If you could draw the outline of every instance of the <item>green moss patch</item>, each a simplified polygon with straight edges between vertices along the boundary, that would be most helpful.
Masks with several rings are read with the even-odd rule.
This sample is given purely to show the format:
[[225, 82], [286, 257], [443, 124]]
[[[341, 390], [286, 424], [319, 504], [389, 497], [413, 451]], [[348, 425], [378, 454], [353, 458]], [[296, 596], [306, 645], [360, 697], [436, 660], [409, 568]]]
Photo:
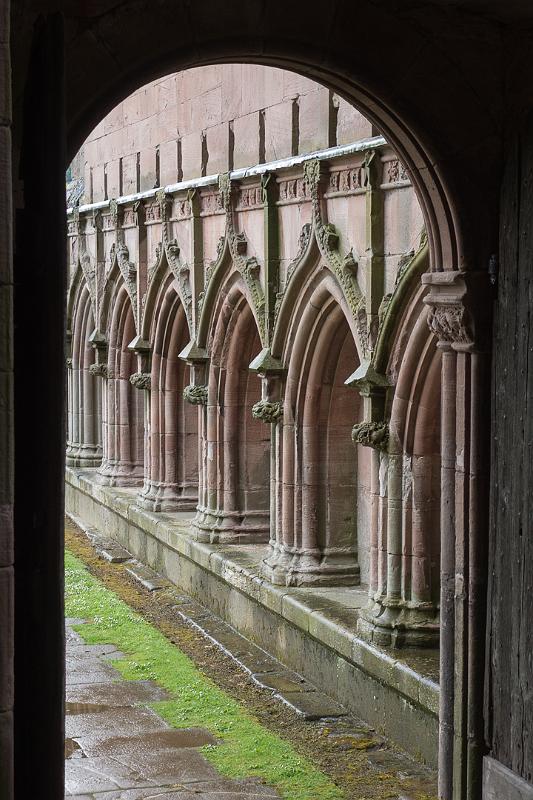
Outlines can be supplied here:
[[172, 694], [172, 699], [151, 705], [173, 727], [204, 727], [220, 740], [220, 744], [201, 748], [206, 758], [224, 775], [231, 778], [258, 777], [277, 789], [285, 800], [341, 800], [346, 796], [331, 780], [295, 751], [289, 743], [266, 729], [235, 700], [230, 697], [199, 671], [191, 660], [157, 630], [91, 575], [77, 558], [67, 551], [65, 558], [66, 580], [65, 600], [67, 616], [86, 619], [88, 623], [74, 627], [87, 643], [115, 645], [126, 657], [111, 663], [127, 680], [150, 679]]

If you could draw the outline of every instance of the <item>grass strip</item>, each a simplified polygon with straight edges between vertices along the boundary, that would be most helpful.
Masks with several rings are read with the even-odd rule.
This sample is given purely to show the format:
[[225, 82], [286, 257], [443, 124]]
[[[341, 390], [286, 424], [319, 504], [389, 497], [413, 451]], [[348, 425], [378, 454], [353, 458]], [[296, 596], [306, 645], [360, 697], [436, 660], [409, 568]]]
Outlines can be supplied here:
[[295, 751], [289, 743], [266, 729], [235, 700], [230, 697], [199, 671], [191, 660], [157, 630], [89, 573], [80, 560], [67, 551], [65, 555], [65, 602], [66, 616], [87, 619], [88, 623], [74, 627], [88, 644], [114, 644], [126, 657], [111, 663], [127, 680], [152, 680], [172, 694], [172, 699], [152, 704], [152, 708], [173, 727], [204, 727], [220, 740], [220, 744], [200, 748], [207, 759], [225, 776], [232, 778], [258, 777], [277, 789], [285, 800], [342, 800], [346, 796], [331, 780]]

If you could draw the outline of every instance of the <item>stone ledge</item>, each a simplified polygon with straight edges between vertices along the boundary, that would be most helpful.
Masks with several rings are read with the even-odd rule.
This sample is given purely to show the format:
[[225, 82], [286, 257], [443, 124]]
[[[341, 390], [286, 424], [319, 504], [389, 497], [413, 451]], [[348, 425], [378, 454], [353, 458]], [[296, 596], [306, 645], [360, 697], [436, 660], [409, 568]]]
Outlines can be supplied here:
[[[257, 641], [292, 669], [300, 672], [379, 729], [391, 709], [409, 708], [404, 720], [397, 719], [398, 734], [391, 736], [408, 750], [429, 763], [436, 762], [439, 690], [436, 682], [409, 664], [409, 656], [402, 652], [397, 656], [364, 641], [355, 634], [358, 610], [366, 600], [362, 589], [299, 589], [274, 586], [260, 576], [258, 568], [266, 545], [220, 545], [198, 542], [189, 535], [191, 513], [153, 513], [140, 508], [135, 504], [136, 490], [110, 488], [93, 482], [93, 470], [67, 469], [67, 512], [117, 540], [140, 560], [181, 586], [250, 639]], [[419, 662], [429, 672], [435, 669], [436, 654], [413, 654], [415, 667]], [[358, 687], [353, 689], [355, 707], [344, 697], [350, 678]], [[216, 592], [205, 582], [208, 574], [216, 578], [219, 587]], [[412, 725], [424, 722], [420, 730], [408, 730], [402, 736], [402, 728], [409, 728], [409, 718]], [[306, 663], [305, 649], [313, 652], [312, 663]], [[339, 601], [349, 596], [348, 604]]]

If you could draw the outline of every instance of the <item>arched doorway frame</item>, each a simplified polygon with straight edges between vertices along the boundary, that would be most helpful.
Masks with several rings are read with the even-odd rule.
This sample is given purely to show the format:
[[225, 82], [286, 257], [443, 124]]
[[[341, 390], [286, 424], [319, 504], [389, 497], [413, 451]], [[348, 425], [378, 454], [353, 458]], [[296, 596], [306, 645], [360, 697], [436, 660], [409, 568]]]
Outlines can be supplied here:
[[[184, 7], [183, 26], [172, 3], [160, 6], [157, 13], [139, 3], [136, 19], [127, 23], [128, 2], [103, 13], [74, 35], [69, 31], [67, 67], [85, 58], [91, 60], [92, 70], [72, 70], [67, 89], [69, 149], [71, 155], [97, 120], [113, 105], [138, 86], [162, 74], [192, 66], [241, 60], [294, 69], [329, 86], [355, 105], [383, 131], [411, 172], [424, 212], [430, 244], [432, 270], [423, 280], [429, 287], [430, 323], [443, 350], [442, 412], [443, 418], [443, 534], [450, 551], [460, 555], [462, 585], [467, 587], [454, 610], [463, 627], [456, 635], [459, 689], [464, 691], [455, 711], [456, 753], [441, 751], [442, 797], [450, 798], [452, 776], [459, 787], [478, 771], [480, 738], [467, 748], [467, 729], [478, 736], [481, 704], [475, 702], [480, 690], [472, 686], [472, 665], [479, 662], [479, 652], [467, 652], [469, 614], [478, 621], [484, 600], [484, 584], [472, 586], [463, 566], [482, 557], [485, 513], [475, 514], [486, 504], [487, 488], [484, 453], [486, 434], [476, 422], [487, 382], [486, 355], [485, 271], [474, 271], [487, 264], [496, 234], [486, 234], [496, 217], [495, 191], [484, 193], [497, 185], [497, 176], [486, 178], [469, 190], [475, 171], [460, 168], [468, 164], [464, 152], [452, 162], [452, 151], [443, 144], [451, 132], [443, 125], [441, 134], [431, 135], [412, 109], [422, 110], [430, 79], [419, 70], [422, 62], [435, 67], [438, 59], [430, 55], [431, 45], [422, 32], [400, 20], [395, 29], [382, 40], [391, 76], [387, 85], [380, 73], [384, 64], [370, 52], [370, 37], [359, 37], [361, 45], [355, 58], [352, 38], [354, 29], [337, 9], [326, 27], [322, 19], [310, 18], [303, 7], [280, 13], [280, 4], [225, 4], [223, 10], [207, 2]], [[441, 95], [442, 80], [434, 89], [441, 107], [464, 109], [467, 128], [469, 100], [479, 113], [479, 102], [467, 82], [459, 79], [460, 70], [447, 63], [452, 77]], [[364, 30], [378, 30], [385, 14], [370, 3], [356, 9], [364, 19]], [[479, 114], [472, 136], [496, 133], [487, 112]], [[48, 43], [63, 48], [63, 27], [54, 24], [46, 34]], [[420, 54], [400, 76], [391, 67], [405, 63], [405, 52]], [[139, 45], [135, 30], [142, 30], [142, 41], [158, 42], [157, 55]], [[50, 545], [55, 548], [61, 520], [50, 521]], [[62, 462], [57, 440], [48, 444], [55, 462]], [[54, 342], [64, 325], [59, 314], [57, 327], [48, 334]], [[497, 159], [489, 142], [486, 147], [488, 166]], [[65, 366], [56, 358], [51, 365], [59, 377]], [[61, 391], [57, 391], [50, 399], [61, 410]], [[446, 686], [444, 692], [450, 705], [454, 686]], [[442, 733], [450, 745], [450, 730]], [[457, 464], [458, 451], [465, 457]], [[198, 14], [205, 27], [200, 31]], [[285, 26], [279, 36], [277, 25]], [[65, 226], [56, 218], [60, 231]], [[436, 82], [437, 69], [430, 76]]]

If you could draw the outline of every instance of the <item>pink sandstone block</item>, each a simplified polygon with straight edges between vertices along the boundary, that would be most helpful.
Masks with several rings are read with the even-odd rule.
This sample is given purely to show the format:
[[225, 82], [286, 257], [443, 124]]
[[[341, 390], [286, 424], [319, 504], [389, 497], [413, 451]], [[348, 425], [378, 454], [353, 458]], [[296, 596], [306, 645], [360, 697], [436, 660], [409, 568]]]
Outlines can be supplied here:
[[269, 107], [265, 111], [265, 156], [267, 161], [290, 157], [292, 153], [293, 129], [293, 105], [292, 100]]
[[227, 171], [229, 168], [229, 126], [226, 121], [220, 124], [209, 128], [206, 130], [208, 158], [207, 167], [207, 174], [213, 174]]
[[234, 169], [255, 165], [259, 162], [259, 114], [256, 112], [234, 120], [233, 126], [234, 136]]
[[222, 71], [221, 80], [221, 113], [223, 121], [227, 121], [232, 120], [240, 116], [242, 112], [242, 84], [243, 64], [235, 64], [229, 65]]
[[200, 132], [195, 132], [182, 137], [182, 161], [183, 179], [186, 180], [194, 178], [201, 174], [202, 146], [202, 141]]
[[329, 90], [322, 87], [300, 97], [299, 102], [299, 153], [305, 153], [325, 148], [329, 146], [329, 130], [330, 108]]
[[202, 94], [192, 100], [192, 129], [199, 131], [220, 124], [222, 120], [221, 107], [221, 87], [217, 86], [209, 91]]
[[117, 159], [106, 164], [107, 181], [107, 194], [109, 198], [117, 198], [120, 194], [120, 160]]
[[177, 182], [178, 178], [178, 160], [177, 158], [178, 150], [176, 138], [160, 144], [160, 178], [161, 186], [163, 186]]
[[104, 200], [104, 164], [96, 164], [93, 170], [93, 202], [98, 202]]
[[341, 98], [337, 98], [338, 105], [337, 122], [337, 144], [342, 145], [351, 143], [359, 139], [366, 138], [372, 136], [372, 125], [358, 110]]
[[156, 150], [153, 148], [149, 148], [140, 152], [140, 190], [143, 191], [154, 188], [156, 180]]
[[137, 153], [122, 157], [122, 190], [124, 194], [132, 194], [138, 191], [137, 180]]

